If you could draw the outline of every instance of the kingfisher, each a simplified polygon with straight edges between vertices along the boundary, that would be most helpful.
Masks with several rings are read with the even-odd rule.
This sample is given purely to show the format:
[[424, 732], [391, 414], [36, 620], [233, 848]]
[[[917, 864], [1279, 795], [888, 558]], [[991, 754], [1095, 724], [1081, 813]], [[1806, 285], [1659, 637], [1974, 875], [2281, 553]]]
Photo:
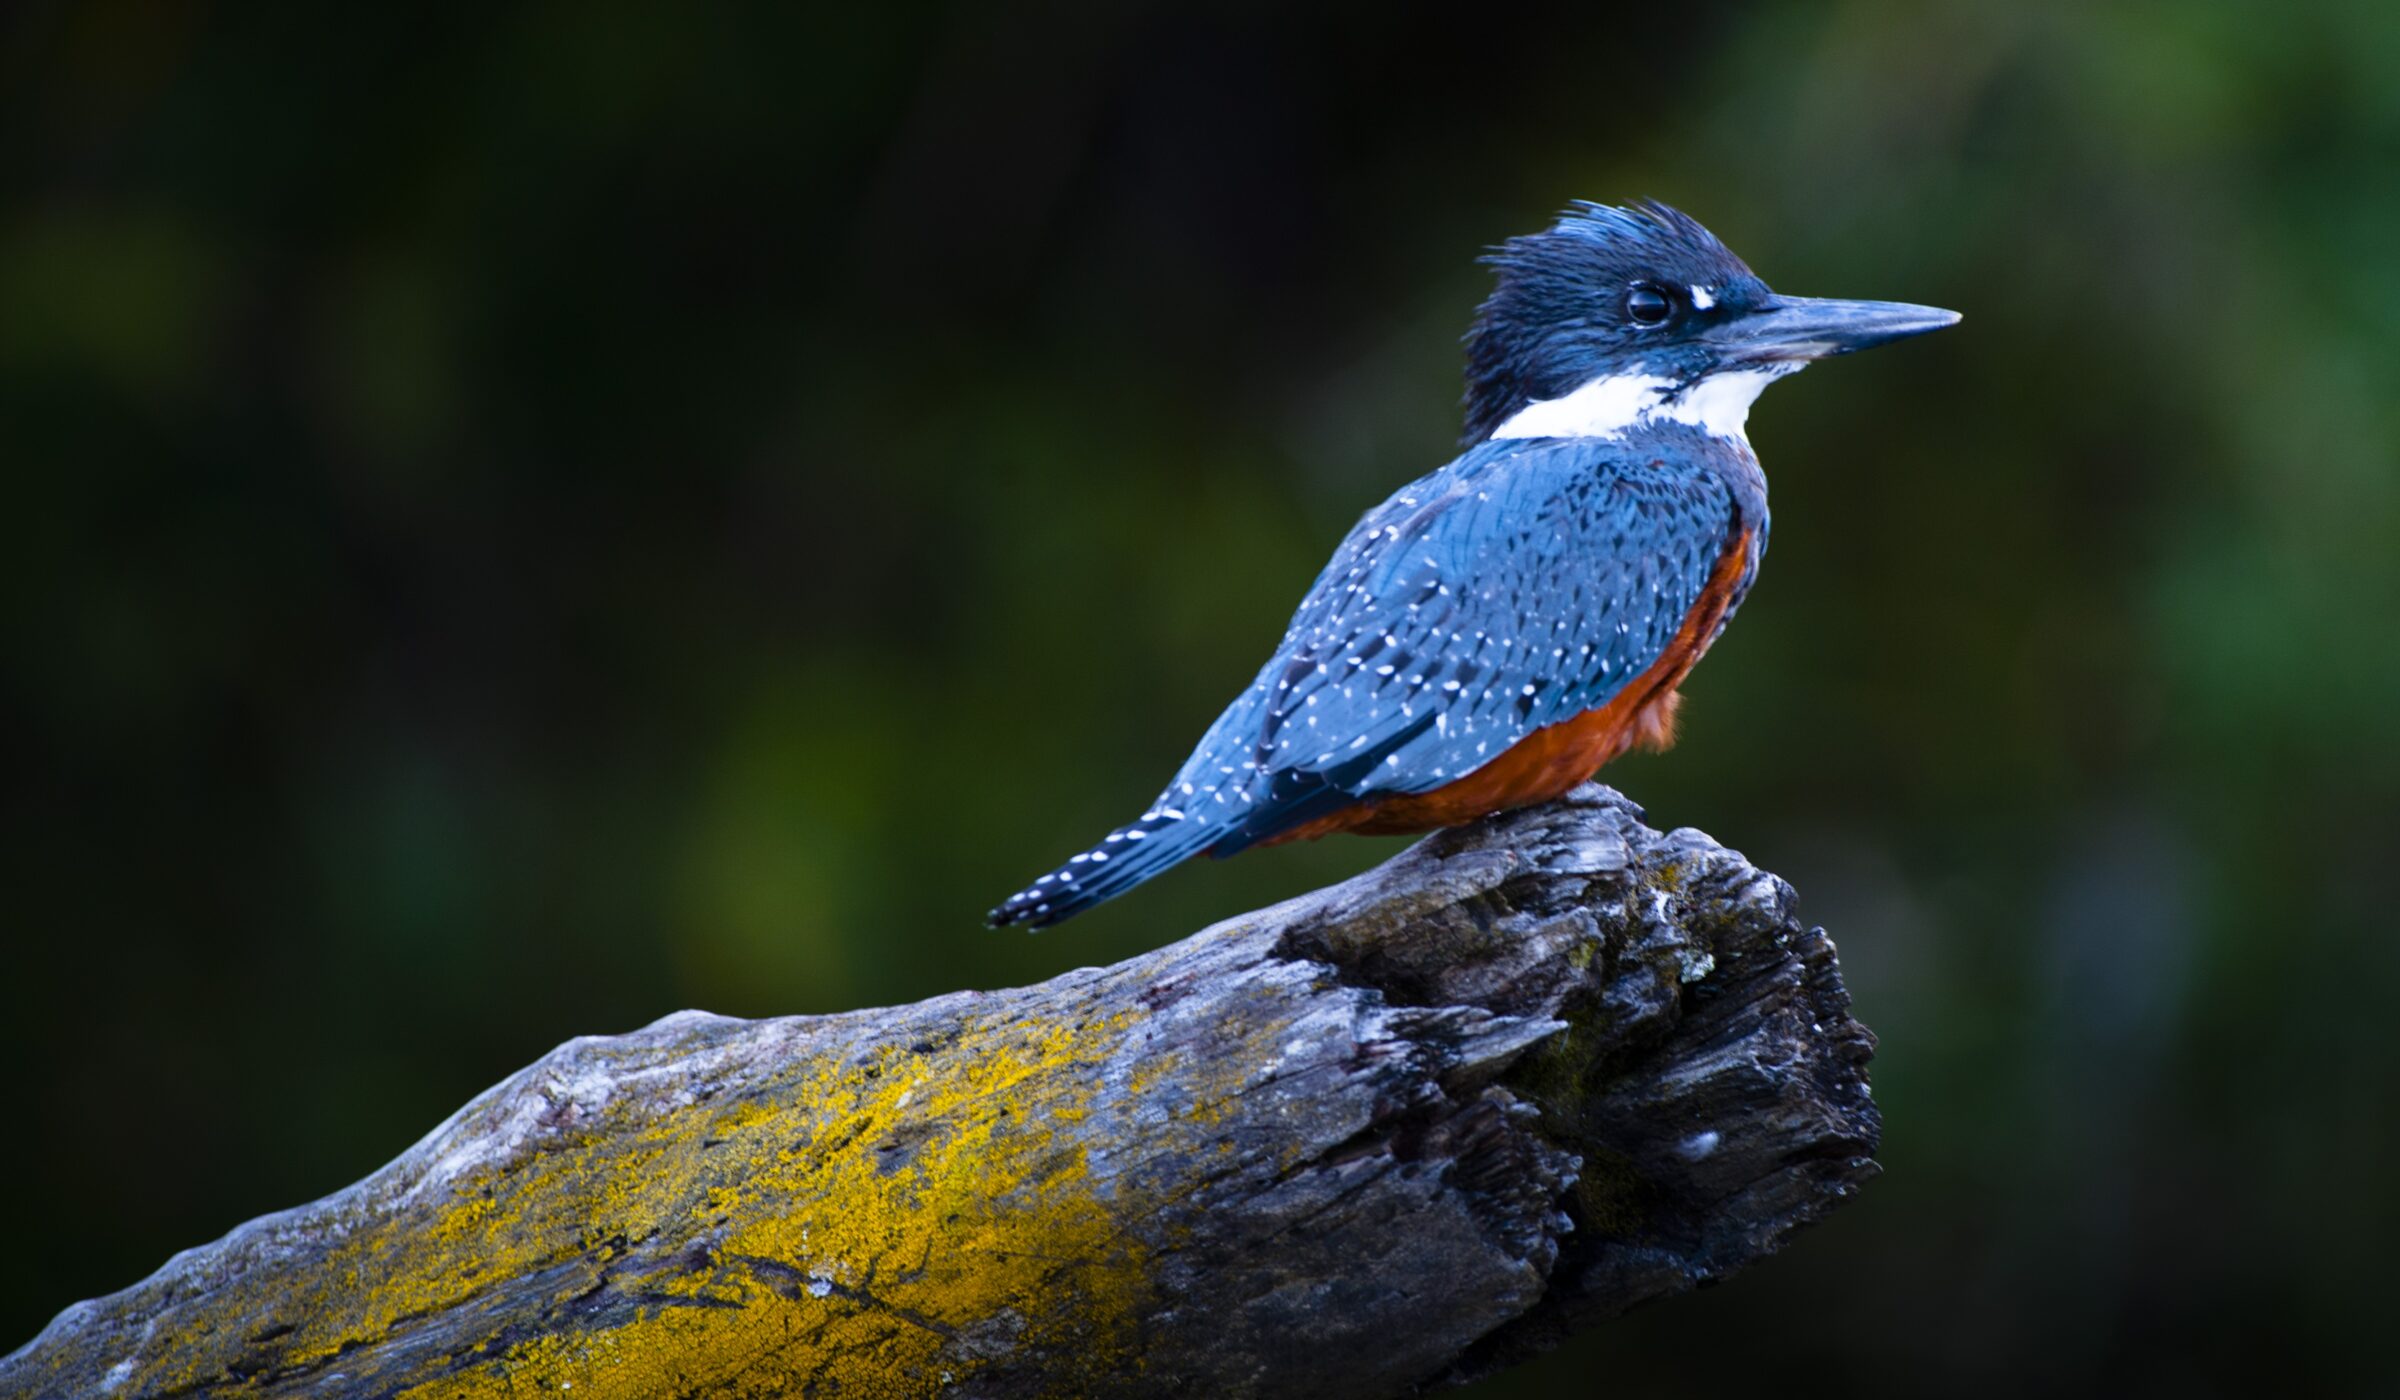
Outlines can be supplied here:
[[1547, 230], [1505, 241], [1482, 259], [1497, 275], [1466, 336], [1465, 431], [1457, 458], [1397, 491], [1352, 528], [1300, 603], [1279, 646], [1145, 812], [990, 911], [992, 925], [1049, 926], [1117, 896], [1204, 851], [1212, 857], [1345, 831], [1390, 835], [1445, 827], [1560, 796], [1630, 749], [1671, 745], [1682, 683], [1749, 594], [1769, 539], [1767, 481], [1746, 434], [1747, 410], [1766, 386], [1814, 361], [1954, 325], [1958, 313], [1916, 304], [1779, 296], [1694, 218], [1648, 199], [1623, 207], [1575, 201]]

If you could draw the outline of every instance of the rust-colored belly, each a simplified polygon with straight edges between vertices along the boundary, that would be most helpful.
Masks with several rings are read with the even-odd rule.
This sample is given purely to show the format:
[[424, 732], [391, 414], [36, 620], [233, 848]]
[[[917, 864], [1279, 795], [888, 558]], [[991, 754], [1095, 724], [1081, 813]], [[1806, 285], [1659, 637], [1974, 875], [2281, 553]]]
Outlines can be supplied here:
[[1259, 844], [1273, 845], [1346, 831], [1374, 834], [1411, 833], [1461, 824], [1497, 811], [1540, 803], [1565, 793], [1635, 746], [1659, 751], [1673, 744], [1679, 685], [1710, 644], [1730, 607], [1748, 555], [1751, 531], [1738, 534], [1715, 565], [1699, 599], [1660, 658], [1600, 708], [1536, 730], [1475, 771], [1429, 792], [1372, 798], [1285, 831]]

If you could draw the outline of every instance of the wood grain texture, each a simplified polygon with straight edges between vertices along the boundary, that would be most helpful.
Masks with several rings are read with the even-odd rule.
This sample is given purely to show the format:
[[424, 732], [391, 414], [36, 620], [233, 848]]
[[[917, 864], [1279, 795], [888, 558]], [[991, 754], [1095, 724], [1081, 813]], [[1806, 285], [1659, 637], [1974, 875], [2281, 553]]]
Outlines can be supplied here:
[[121, 1293], [72, 1307], [0, 1366], [0, 1396], [1236, 1396], [1381, 1397], [1485, 1374], [1627, 1307], [1730, 1274], [1837, 1205], [1871, 1176], [1879, 1123], [1864, 1077], [1873, 1038], [1851, 1018], [1830, 941], [1795, 920], [1790, 887], [1696, 832], [1656, 833], [1612, 790], [1587, 785], [1557, 802], [1435, 835], [1359, 879], [1229, 921], [1144, 956], [1033, 986], [842, 1015], [746, 1021], [687, 1011], [629, 1035], [576, 1039], [478, 1098], [383, 1170], [337, 1196], [244, 1225]]

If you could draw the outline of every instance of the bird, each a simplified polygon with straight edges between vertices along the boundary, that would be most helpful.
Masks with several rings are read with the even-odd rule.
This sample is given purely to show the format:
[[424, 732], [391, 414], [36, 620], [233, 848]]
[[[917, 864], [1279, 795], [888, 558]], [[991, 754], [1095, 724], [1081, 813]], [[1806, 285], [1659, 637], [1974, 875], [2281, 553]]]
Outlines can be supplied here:
[[1442, 828], [1560, 796], [1630, 749], [1671, 745], [1683, 680], [1748, 597], [1769, 541], [1768, 483], [1745, 431], [1749, 407], [1765, 387], [1815, 361], [1944, 328], [1961, 319], [1954, 311], [1905, 303], [1780, 296], [1693, 217], [1651, 199], [1618, 206], [1577, 200], [1544, 229], [1486, 250], [1495, 279], [1466, 336], [1465, 426], [1459, 456], [1400, 489], [1357, 521], [1301, 601], [1272, 657], [1207, 730], [1181, 769], [1143, 813], [989, 911], [991, 925], [1050, 926], [1116, 897], [1202, 852], [1216, 857], [1342, 831], [1392, 835]]

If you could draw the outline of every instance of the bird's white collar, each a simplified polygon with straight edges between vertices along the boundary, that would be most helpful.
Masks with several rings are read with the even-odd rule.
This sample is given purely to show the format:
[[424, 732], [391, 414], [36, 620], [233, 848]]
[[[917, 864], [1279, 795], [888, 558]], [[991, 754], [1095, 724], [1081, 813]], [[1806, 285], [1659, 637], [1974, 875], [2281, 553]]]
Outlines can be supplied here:
[[1679, 389], [1675, 380], [1637, 372], [1599, 377], [1558, 398], [1533, 402], [1514, 413], [1490, 434], [1491, 438], [1615, 438], [1635, 427], [1662, 420], [1692, 424], [1719, 438], [1743, 439], [1749, 407], [1768, 384], [1800, 367], [1796, 362], [1762, 369], [1718, 372]]

